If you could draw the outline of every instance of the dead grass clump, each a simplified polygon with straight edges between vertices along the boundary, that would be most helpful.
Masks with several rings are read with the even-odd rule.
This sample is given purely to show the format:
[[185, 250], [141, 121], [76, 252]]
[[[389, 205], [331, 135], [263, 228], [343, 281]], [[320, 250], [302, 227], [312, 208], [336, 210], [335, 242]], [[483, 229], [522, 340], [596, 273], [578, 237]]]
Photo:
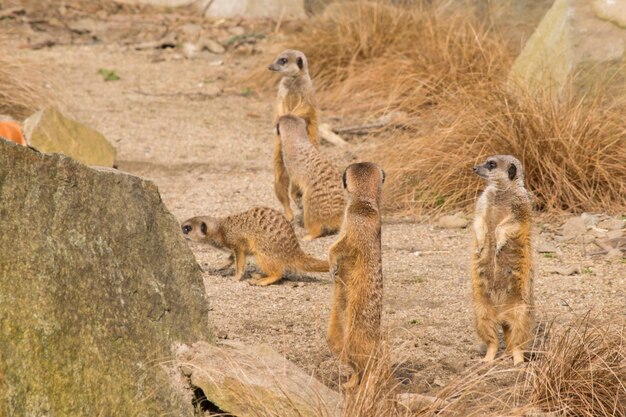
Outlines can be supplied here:
[[0, 57], [0, 114], [5, 114], [20, 120], [28, 116], [42, 107], [48, 100], [48, 96], [38, 75], [35, 71], [30, 68], [28, 64], [6, 53], [2, 53]]
[[397, 132], [371, 154], [384, 167], [389, 176], [386, 202], [389, 208], [420, 214], [470, 207], [483, 184], [471, 171], [472, 166], [493, 154], [512, 154], [519, 158], [526, 170], [526, 185], [535, 195], [537, 208], [546, 211], [597, 211], [618, 212], [626, 207], [626, 164], [626, 128], [623, 123], [626, 118], [626, 108], [623, 104], [604, 102], [601, 96], [589, 98], [562, 97], [558, 100], [549, 94], [509, 96], [504, 86], [494, 86], [495, 91], [480, 97], [459, 92], [453, 101], [442, 104], [438, 112], [439, 124], [423, 133]]
[[589, 317], [585, 317], [550, 340], [538, 360], [530, 365], [526, 383], [530, 387], [528, 400], [535, 408], [564, 417], [626, 417], [626, 330], [623, 323], [619, 325], [598, 327], [592, 324]]

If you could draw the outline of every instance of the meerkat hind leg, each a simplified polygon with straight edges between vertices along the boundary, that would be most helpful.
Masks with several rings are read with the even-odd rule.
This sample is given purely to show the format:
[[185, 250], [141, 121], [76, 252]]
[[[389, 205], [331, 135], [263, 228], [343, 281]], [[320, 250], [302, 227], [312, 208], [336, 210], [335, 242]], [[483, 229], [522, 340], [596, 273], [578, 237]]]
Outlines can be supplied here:
[[359, 385], [361, 381], [361, 377], [360, 373], [356, 372], [354, 372], [350, 379], [345, 383], [341, 387], [345, 390], [350, 390], [354, 389], [359, 386]]
[[237, 250], [234, 255], [236, 266], [236, 272], [233, 280], [237, 282], [242, 280], [245, 273], [246, 258], [245, 251], [241, 250]]

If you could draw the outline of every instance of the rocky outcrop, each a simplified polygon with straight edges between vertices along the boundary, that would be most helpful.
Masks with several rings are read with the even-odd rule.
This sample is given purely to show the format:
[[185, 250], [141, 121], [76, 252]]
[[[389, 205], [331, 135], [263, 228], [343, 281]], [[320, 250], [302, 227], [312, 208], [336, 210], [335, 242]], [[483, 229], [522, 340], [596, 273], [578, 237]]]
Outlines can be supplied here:
[[62, 155], [48, 155], [0, 140], [0, 366], [3, 390], [1, 405], [3, 412], [11, 416], [120, 416], [193, 415], [191, 404], [169, 385], [169, 376], [161, 367], [174, 357], [171, 348], [176, 343], [211, 339], [207, 318], [208, 307], [199, 267], [181, 235], [177, 222], [164, 206], [155, 185], [150, 182], [112, 170], [96, 171]]
[[34, 114], [24, 121], [23, 130], [29, 144], [44, 153], [61, 153], [71, 157], [85, 164], [95, 166], [114, 166], [116, 151], [101, 133], [65, 116], [54, 107], [49, 107]]
[[278, 19], [279, 17], [298, 18], [306, 17], [304, 4], [304, 0], [212, 0], [208, 1], [204, 0], [200, 5], [205, 12], [205, 16], [210, 17], [233, 17], [238, 16], [248, 18], [273, 18]]
[[190, 347], [181, 345], [177, 358], [182, 372], [188, 377], [192, 387], [201, 389], [208, 400], [224, 411], [239, 417], [250, 417], [264, 415], [287, 417], [313, 417], [322, 415], [332, 417], [341, 415], [341, 396], [336, 392], [331, 390], [266, 345], [249, 346], [234, 342], [223, 342], [219, 346], [203, 343], [197, 343]]
[[623, 18], [621, 9], [610, 7], [612, 0], [599, 0], [595, 2], [588, 0], [556, 0], [527, 43], [512, 67], [510, 78], [513, 86], [518, 86], [526, 90], [543, 89], [552, 89], [558, 92], [573, 81], [574, 88], [581, 93], [592, 91], [598, 87], [597, 82], [617, 96], [626, 92], [626, 29], [617, 24]]

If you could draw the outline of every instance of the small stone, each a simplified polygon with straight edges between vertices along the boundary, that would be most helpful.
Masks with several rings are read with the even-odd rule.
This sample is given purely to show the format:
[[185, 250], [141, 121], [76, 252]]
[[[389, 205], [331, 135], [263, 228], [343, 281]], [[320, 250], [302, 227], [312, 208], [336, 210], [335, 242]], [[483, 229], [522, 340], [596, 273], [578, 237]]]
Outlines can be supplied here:
[[199, 49], [197, 45], [193, 43], [189, 42], [185, 42], [182, 46], [183, 54], [187, 59], [192, 59], [196, 56]]
[[544, 242], [537, 244], [536, 251], [539, 253], [554, 253], [558, 250], [556, 248], [553, 244], [547, 243], [542, 243]]
[[447, 215], [439, 218], [438, 222], [438, 226], [445, 229], [462, 229], [467, 227], [469, 223], [469, 220], [465, 218], [458, 215]]
[[612, 230], [606, 233], [606, 239], [616, 239], [622, 237], [624, 234], [624, 230]]
[[624, 255], [620, 249], [615, 248], [610, 250], [609, 250], [607, 254], [605, 255], [605, 259], [608, 261], [614, 261], [621, 260], [624, 256]]
[[235, 36], [240, 36], [244, 35], [246, 31], [245, 30], [243, 27], [239, 26], [236, 26], [228, 28], [228, 32], [231, 34]]
[[220, 43], [212, 39], [208, 39], [204, 41], [204, 47], [210, 52], [216, 54], [224, 54], [226, 50], [225, 49]]
[[224, 340], [228, 339], [228, 333], [225, 331], [221, 330], [219, 331], [218, 331], [216, 335], [218, 339], [220, 339]]
[[626, 222], [623, 220], [615, 218], [611, 218], [598, 223], [597, 227], [601, 229], [605, 229], [611, 231], [619, 230], [623, 229], [626, 225]]
[[566, 240], [577, 239], [586, 232], [587, 228], [586, 224], [582, 217], [572, 217], [566, 221], [562, 227], [562, 240]]
[[599, 219], [597, 215], [595, 215], [588, 213], [582, 213], [580, 217], [581, 217], [587, 226], [594, 226], [598, 223]]

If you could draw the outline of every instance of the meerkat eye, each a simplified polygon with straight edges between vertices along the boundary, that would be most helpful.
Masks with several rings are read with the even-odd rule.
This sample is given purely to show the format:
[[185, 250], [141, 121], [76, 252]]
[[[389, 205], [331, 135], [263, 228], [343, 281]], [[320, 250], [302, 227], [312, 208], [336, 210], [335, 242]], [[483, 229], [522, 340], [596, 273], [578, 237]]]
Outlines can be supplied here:
[[183, 235], [184, 234], [189, 234], [190, 231], [191, 233], [192, 227], [191, 225], [184, 225], [182, 228]]
[[279, 64], [282, 65], [283, 65], [287, 64], [288, 60], [285, 58], [280, 58], [279, 60]]
[[206, 235], [208, 231], [208, 227], [206, 223], [202, 222], [201, 225], [201, 230], [202, 234]]
[[508, 169], [508, 176], [510, 180], [514, 180], [516, 176], [517, 171], [517, 167], [513, 164], [511, 164]]
[[490, 170], [492, 170], [496, 168], [497, 166], [496, 162], [494, 161], [488, 161], [486, 165], [486, 167]]

